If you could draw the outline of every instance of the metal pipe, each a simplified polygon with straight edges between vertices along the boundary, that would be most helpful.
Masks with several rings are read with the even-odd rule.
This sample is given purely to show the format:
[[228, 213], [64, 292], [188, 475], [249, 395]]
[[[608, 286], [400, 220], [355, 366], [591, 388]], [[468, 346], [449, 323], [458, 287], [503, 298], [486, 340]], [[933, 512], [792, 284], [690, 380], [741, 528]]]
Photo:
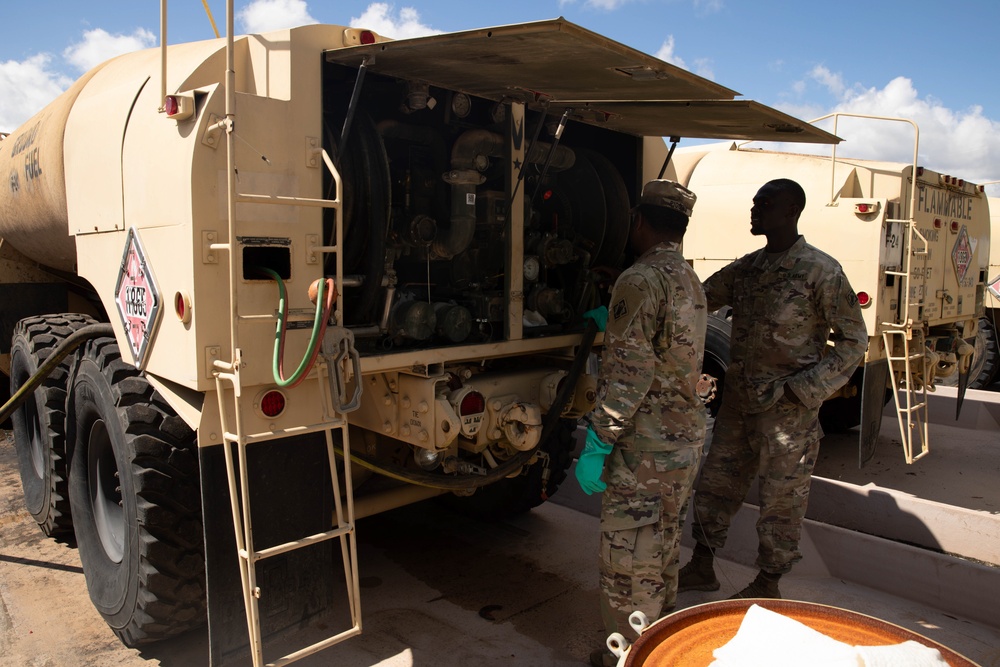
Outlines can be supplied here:
[[165, 111], [164, 104], [166, 96], [167, 58], [167, 0], [161, 0], [160, 5], [160, 16], [161, 66], [160, 106], [157, 110], [161, 113]]

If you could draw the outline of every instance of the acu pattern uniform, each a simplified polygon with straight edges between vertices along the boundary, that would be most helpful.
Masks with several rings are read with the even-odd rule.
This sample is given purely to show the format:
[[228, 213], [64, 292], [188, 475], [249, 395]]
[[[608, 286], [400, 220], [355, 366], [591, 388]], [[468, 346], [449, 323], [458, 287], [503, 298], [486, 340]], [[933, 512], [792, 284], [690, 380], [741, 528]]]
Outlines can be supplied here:
[[[758, 568], [772, 574], [785, 574], [801, 557], [798, 546], [809, 488], [822, 434], [817, 415], [823, 401], [847, 383], [867, 349], [867, 333], [857, 299], [838, 261], [808, 244], [801, 235], [792, 247], [770, 262], [765, 248], [748, 254], [712, 275], [704, 283], [710, 310], [729, 304], [733, 307], [731, 356], [734, 361], [727, 370], [721, 409], [715, 424], [712, 443], [696, 492], [694, 535], [698, 542], [716, 549], [723, 547], [732, 516], [738, 511], [748, 491], [759, 462], [761, 513], [757, 526], [759, 541]], [[802, 403], [795, 404], [783, 395], [786, 383]]]
[[679, 243], [662, 242], [649, 249], [617, 280], [611, 296], [596, 406], [587, 419], [601, 441], [614, 445], [605, 469], [607, 488], [602, 497], [600, 553], [601, 610], [608, 632], [625, 632], [629, 614], [638, 609], [654, 619], [673, 606], [676, 599], [681, 510], [686, 507], [697, 472], [705, 436], [705, 405], [696, 390], [701, 371], [707, 316], [704, 292], [696, 275], [681, 255]]

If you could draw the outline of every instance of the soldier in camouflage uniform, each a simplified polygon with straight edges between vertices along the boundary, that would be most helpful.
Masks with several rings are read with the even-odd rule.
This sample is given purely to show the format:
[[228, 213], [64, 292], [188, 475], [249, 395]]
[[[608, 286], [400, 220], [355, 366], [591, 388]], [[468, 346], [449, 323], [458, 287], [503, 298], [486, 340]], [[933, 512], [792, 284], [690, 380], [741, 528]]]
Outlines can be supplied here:
[[692, 560], [681, 570], [679, 590], [717, 590], [720, 586], [713, 569], [713, 552], [724, 545], [731, 520], [741, 506], [755, 475], [759, 477], [760, 517], [757, 523], [759, 573], [753, 582], [732, 598], [780, 598], [777, 580], [802, 558], [798, 546], [814, 467], [822, 434], [818, 420], [819, 405], [848, 381], [865, 353], [868, 337], [857, 298], [838, 261], [806, 243], [797, 230], [798, 219], [805, 205], [805, 193], [796, 182], [781, 178], [763, 185], [754, 197], [751, 212], [751, 234], [767, 236], [766, 246], [733, 262], [707, 279], [704, 284], [710, 310], [732, 305], [731, 363], [727, 372], [720, 411], [714, 427], [712, 443], [696, 489], [693, 533], [697, 543]]
[[[629, 614], [638, 609], [654, 620], [674, 606], [677, 590], [681, 511], [689, 501], [705, 438], [705, 406], [697, 392], [705, 341], [707, 314], [705, 296], [697, 276], [681, 255], [680, 245], [696, 197], [693, 193], [671, 181], [655, 180], [644, 186], [630, 231], [630, 242], [638, 260], [619, 276], [612, 292], [606, 328], [596, 407], [588, 416], [587, 443], [577, 463], [576, 474], [585, 493], [603, 492], [599, 565], [602, 615], [608, 633], [627, 631]], [[612, 654], [601, 649], [590, 656], [594, 665], [615, 664]]]

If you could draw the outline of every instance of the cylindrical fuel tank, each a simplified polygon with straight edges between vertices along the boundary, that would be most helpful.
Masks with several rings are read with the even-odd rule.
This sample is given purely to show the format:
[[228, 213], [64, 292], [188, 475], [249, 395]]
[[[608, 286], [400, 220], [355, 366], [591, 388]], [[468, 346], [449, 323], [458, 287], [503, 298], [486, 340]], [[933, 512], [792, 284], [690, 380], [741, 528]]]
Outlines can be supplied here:
[[0, 143], [0, 236], [27, 257], [44, 265], [70, 272], [75, 271], [76, 253], [74, 238], [69, 235], [63, 145], [63, 140], [68, 116], [81, 91], [102, 66], [98, 66], [79, 79], [66, 91]]

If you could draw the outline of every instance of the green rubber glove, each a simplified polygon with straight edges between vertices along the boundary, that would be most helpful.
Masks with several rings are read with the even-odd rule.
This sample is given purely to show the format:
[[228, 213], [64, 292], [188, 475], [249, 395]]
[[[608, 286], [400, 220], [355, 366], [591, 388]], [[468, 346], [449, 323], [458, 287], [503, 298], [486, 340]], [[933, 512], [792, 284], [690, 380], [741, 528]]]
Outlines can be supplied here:
[[602, 306], [585, 312], [582, 316], [586, 319], [592, 319], [597, 325], [599, 331], [603, 332], [605, 331], [608, 318], [608, 311], [607, 307], [602, 305]]
[[584, 493], [588, 495], [603, 492], [607, 487], [601, 478], [606, 456], [612, 451], [612, 445], [605, 444], [597, 435], [591, 425], [587, 431], [585, 446], [576, 463], [575, 472], [576, 477]]

